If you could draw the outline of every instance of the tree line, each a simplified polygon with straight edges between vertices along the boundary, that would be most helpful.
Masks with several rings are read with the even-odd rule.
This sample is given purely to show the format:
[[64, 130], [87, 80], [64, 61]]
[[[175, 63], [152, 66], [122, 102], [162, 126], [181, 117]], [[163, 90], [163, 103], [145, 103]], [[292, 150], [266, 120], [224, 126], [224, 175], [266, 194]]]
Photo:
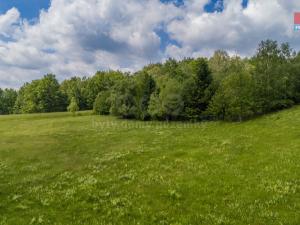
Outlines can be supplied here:
[[229, 56], [227, 52], [220, 50], [216, 51], [211, 58], [187, 58], [180, 61], [169, 59], [164, 63], [150, 64], [134, 74], [117, 71], [99, 71], [93, 76], [88, 78], [73, 77], [59, 83], [53, 74], [46, 75], [41, 79], [26, 83], [17, 91], [10, 89], [0, 90], [0, 114], [9, 114], [54, 112], [63, 111], [93, 110], [95, 114], [104, 115], [111, 114], [122, 118], [144, 120], [189, 120], [193, 121], [206, 120], [218, 120], [241, 121], [260, 115], [290, 107], [300, 102], [300, 54], [292, 50], [287, 42], [280, 44], [272, 40], [267, 40], [260, 43], [254, 56], [247, 58], [242, 58], [238, 56]]

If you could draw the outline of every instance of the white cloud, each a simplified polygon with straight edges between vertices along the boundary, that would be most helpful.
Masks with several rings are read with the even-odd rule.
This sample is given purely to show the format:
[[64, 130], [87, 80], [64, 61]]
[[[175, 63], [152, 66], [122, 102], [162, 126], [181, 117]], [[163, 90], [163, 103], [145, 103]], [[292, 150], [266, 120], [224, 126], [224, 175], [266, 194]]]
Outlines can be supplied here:
[[190, 9], [193, 4], [195, 4], [196, 0], [188, 2], [185, 11], [186, 16], [183, 19], [174, 21], [167, 27], [173, 39], [180, 43], [182, 47], [180, 48], [170, 45], [167, 49], [167, 54], [172, 55], [175, 48], [178, 57], [203, 54], [208, 56], [215, 50], [219, 48], [224, 49], [230, 52], [235, 52], [242, 55], [246, 55], [253, 54], [255, 48], [259, 41], [269, 38], [281, 41], [286, 41], [291, 42], [292, 46], [298, 49], [300, 48], [299, 33], [293, 32], [293, 12], [300, 9], [300, 2], [295, 0], [291, 1], [279, 0], [250, 0], [246, 9], [242, 8], [240, 0], [224, 0], [224, 10], [219, 13], [199, 13]]
[[[224, 0], [225, 9], [221, 13], [205, 13], [203, 7], [209, 0], [186, 0], [185, 5], [178, 8], [171, 4], [164, 4], [157, 0], [52, 0], [48, 11], [42, 11], [36, 23], [32, 24], [21, 18], [17, 9], [13, 8], [0, 16], [0, 87], [12, 86], [17, 88], [24, 82], [41, 77], [44, 73], [55, 73], [60, 80], [73, 75], [91, 75], [98, 69], [112, 69], [135, 70], [150, 62], [160, 61], [168, 57], [180, 58], [187, 56], [211, 55], [215, 50], [220, 48], [245, 55], [252, 54], [258, 42], [263, 39], [270, 38], [280, 41], [289, 41], [295, 47], [299, 49], [300, 45], [300, 34], [293, 31], [293, 12], [300, 9], [300, 2], [296, 0], [287, 1], [283, 0], [250, 0], [247, 8], [243, 10], [240, 0]], [[159, 29], [164, 29], [180, 46], [169, 44], [164, 52], [160, 49], [161, 40], [155, 31]]]
[[[158, 61], [164, 56], [160, 49], [160, 38], [154, 31], [180, 13], [178, 8], [171, 4], [163, 4], [158, 0], [142, 0], [138, 1], [130, 0], [52, 0], [49, 10], [41, 12], [39, 19], [36, 24], [30, 24], [26, 20], [20, 21], [19, 13], [15, 8], [0, 17], [0, 33], [9, 36], [12, 32], [15, 40], [3, 41], [0, 50], [0, 86], [19, 86], [25, 81], [37, 78], [46, 73], [56, 73], [60, 79], [73, 75], [90, 75], [99, 69], [112, 69], [135, 70], [152, 61]], [[18, 31], [14, 31], [15, 25], [19, 20]]]
[[6, 38], [11, 38], [18, 29], [19, 27], [20, 18], [20, 14], [19, 11], [15, 8], [13, 8], [9, 10], [3, 15], [0, 15], [0, 36], [2, 36]]

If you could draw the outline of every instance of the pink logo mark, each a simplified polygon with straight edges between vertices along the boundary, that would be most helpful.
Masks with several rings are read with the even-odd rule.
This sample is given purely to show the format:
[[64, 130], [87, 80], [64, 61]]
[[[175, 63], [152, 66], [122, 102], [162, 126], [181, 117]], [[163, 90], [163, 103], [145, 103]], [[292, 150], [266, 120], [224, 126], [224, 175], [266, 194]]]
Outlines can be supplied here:
[[295, 14], [294, 12], [294, 24], [296, 25], [300, 25], [300, 12], [296, 12]]

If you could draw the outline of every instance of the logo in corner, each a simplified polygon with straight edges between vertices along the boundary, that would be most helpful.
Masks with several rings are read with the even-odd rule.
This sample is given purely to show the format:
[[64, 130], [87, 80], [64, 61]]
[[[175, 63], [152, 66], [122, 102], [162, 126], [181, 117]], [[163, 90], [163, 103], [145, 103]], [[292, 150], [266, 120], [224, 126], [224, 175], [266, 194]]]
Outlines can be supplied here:
[[295, 14], [294, 12], [294, 30], [296, 31], [300, 31], [300, 12], [296, 12]]

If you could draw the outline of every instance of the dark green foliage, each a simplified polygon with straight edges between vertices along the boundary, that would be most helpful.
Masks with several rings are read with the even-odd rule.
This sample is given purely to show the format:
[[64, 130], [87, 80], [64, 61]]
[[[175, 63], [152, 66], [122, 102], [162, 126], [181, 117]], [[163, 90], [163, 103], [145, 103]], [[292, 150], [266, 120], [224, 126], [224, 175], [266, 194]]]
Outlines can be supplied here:
[[290, 60], [292, 56], [291, 50], [288, 44], [283, 44], [279, 47], [276, 41], [266, 40], [267, 41], [262, 41], [259, 45], [256, 56], [252, 60], [254, 67], [254, 77], [256, 85], [255, 90], [256, 95], [257, 107], [260, 113], [265, 113], [276, 110], [286, 108], [294, 104], [290, 92], [291, 88], [291, 75], [288, 68]]
[[13, 109], [17, 96], [17, 92], [15, 90], [11, 89], [3, 89], [5, 90], [0, 89], [0, 115], [11, 114], [13, 113]]
[[224, 79], [222, 81], [210, 104], [208, 111], [211, 115], [218, 119], [238, 121], [241, 121], [255, 115], [254, 84], [253, 79], [250, 74], [245, 67], [247, 66], [238, 58], [234, 58], [236, 59], [232, 59], [232, 66], [230, 74]]
[[150, 114], [152, 118], [160, 119], [171, 120], [177, 119], [181, 117], [184, 105], [184, 102], [182, 98], [182, 88], [179, 82], [174, 79], [168, 79], [159, 89], [159, 91], [153, 93], [150, 100], [149, 110], [149, 114]]
[[290, 79], [289, 81], [291, 89], [290, 90], [291, 94], [291, 98], [295, 103], [299, 104], [300, 102], [300, 53], [298, 53], [298, 55], [289, 63], [289, 67]]
[[110, 112], [114, 115], [119, 116], [123, 118], [133, 118], [141, 120], [145, 120], [149, 118], [148, 107], [151, 95], [155, 89], [155, 82], [151, 76], [147, 72], [143, 71], [133, 76], [127, 76], [121, 80], [115, 85], [111, 95], [111, 105]]
[[210, 100], [210, 94], [208, 89], [212, 82], [211, 72], [208, 66], [207, 60], [203, 58], [199, 58], [191, 62], [192, 74], [191, 78], [188, 79], [184, 84], [184, 99], [185, 103], [184, 108], [184, 117], [190, 119], [199, 119], [204, 111], [206, 110]]
[[104, 92], [100, 92], [96, 98], [95, 103], [94, 101], [93, 111], [95, 114], [102, 115], [108, 115], [110, 113], [111, 103], [111, 92], [109, 91], [102, 91]]
[[171, 59], [171, 58], [169, 59], [164, 63], [162, 67], [162, 71], [165, 76], [174, 78], [178, 78], [178, 63], [175, 59]]
[[97, 96], [100, 92], [110, 90], [117, 82], [123, 78], [123, 74], [121, 72], [117, 71], [109, 71], [107, 72], [98, 72], [92, 77], [88, 79], [84, 82], [84, 86], [83, 95], [86, 101], [87, 105], [87, 109], [92, 109], [93, 107], [94, 102]]
[[155, 91], [155, 87], [156, 85], [154, 79], [146, 72], [141, 72], [136, 75], [136, 97], [135, 95], [137, 108], [136, 117], [137, 119], [144, 120], [149, 118], [148, 109], [151, 94]]
[[136, 117], [138, 113], [136, 97], [137, 95], [137, 87], [133, 77], [127, 76], [119, 82], [116, 85], [113, 92], [112, 91], [111, 99], [112, 103], [110, 111], [113, 115], [118, 116], [124, 118], [136, 118]]
[[164, 120], [190, 120], [195, 121], [213, 119], [219, 119], [239, 121], [267, 113], [287, 108], [300, 102], [300, 54], [296, 54], [286, 42], [280, 45], [275, 41], [267, 40], [259, 44], [256, 54], [250, 58], [231, 57], [223, 50], [217, 50], [211, 58], [186, 58], [180, 61], [173, 59], [169, 59], [164, 63], [150, 64], [133, 74], [116, 71], [102, 71], [89, 78], [74, 77], [59, 84], [54, 75], [48, 75], [41, 79], [24, 84], [20, 89], [16, 98], [16, 92], [12, 90], [0, 90], [0, 114], [66, 111], [68, 105], [74, 105], [75, 100], [80, 110], [94, 109], [95, 114], [111, 114], [123, 118], [129, 118], [141, 120], [157, 119]]

